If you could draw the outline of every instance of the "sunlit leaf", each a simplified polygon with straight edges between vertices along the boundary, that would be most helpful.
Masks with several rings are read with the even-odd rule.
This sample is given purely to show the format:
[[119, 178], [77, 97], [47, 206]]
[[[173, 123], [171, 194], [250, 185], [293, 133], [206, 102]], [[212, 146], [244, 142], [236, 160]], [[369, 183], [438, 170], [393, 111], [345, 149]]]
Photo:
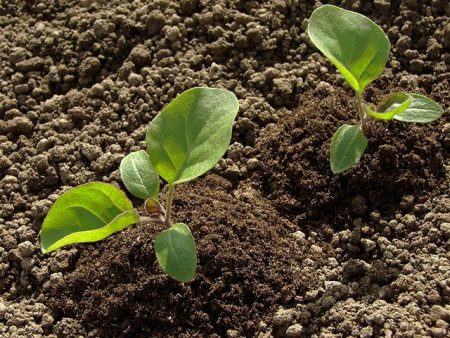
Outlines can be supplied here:
[[151, 162], [157, 173], [170, 184], [176, 184], [188, 181], [201, 175], [210, 169], [217, 163], [227, 150], [230, 142], [233, 122], [238, 110], [238, 102], [236, 96], [231, 92], [223, 89], [201, 88], [192, 88], [179, 95], [162, 110], [153, 120], [150, 124], [147, 133], [147, 150]]
[[143, 149], [129, 154], [122, 159], [120, 166], [120, 172], [122, 180], [129, 192], [138, 198], [145, 199], [152, 197], [157, 199], [159, 191], [159, 178], [152, 166], [148, 155]]
[[41, 231], [41, 248], [44, 253], [50, 252], [69, 244], [99, 241], [118, 231], [122, 230], [130, 225], [139, 221], [139, 216], [133, 208], [131, 203], [123, 192], [112, 185], [99, 182], [93, 182], [78, 186], [68, 191], [59, 197], [50, 209], [43, 223]]
[[412, 97], [408, 94], [404, 93], [394, 93], [385, 97], [381, 102], [378, 107], [377, 111], [373, 111], [373, 110], [366, 107], [366, 111], [369, 116], [377, 119], [384, 120], [390, 120], [399, 114], [405, 111], [410, 105], [412, 101]]
[[405, 122], [428, 123], [433, 121], [441, 117], [444, 112], [443, 108], [438, 104], [429, 98], [425, 96], [418, 94], [411, 93], [413, 94], [409, 94], [412, 98], [412, 102], [405, 111], [395, 116], [394, 119]]
[[311, 16], [308, 27], [308, 34], [311, 40], [318, 49], [335, 65], [355, 91], [361, 93], [368, 84], [379, 77], [383, 71], [389, 55], [390, 44], [386, 35], [380, 27], [368, 18], [358, 13], [342, 9], [338, 7], [330, 5], [323, 5], [315, 10]]

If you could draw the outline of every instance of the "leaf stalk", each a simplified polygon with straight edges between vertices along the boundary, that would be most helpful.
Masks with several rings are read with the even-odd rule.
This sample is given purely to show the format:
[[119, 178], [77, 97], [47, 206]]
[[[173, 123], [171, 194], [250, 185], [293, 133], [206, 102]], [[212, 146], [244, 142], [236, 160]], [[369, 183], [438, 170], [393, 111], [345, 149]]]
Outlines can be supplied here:
[[367, 118], [365, 110], [363, 104], [363, 99], [361, 91], [356, 93], [358, 104], [358, 110], [361, 123], [361, 127], [363, 132], [367, 131], [366, 130], [366, 122]]
[[171, 211], [173, 202], [173, 198], [175, 187], [175, 185], [171, 184], [169, 184], [169, 189], [166, 202], [166, 211], [165, 224], [167, 227], [171, 227]]

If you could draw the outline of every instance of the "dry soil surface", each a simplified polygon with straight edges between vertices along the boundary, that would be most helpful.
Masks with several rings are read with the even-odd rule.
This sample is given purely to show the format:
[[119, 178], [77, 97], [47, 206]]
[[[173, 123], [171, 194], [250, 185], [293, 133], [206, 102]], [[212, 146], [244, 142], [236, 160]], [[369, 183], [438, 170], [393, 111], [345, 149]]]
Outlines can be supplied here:
[[[420, 337], [448, 337], [450, 333], [450, 117], [450, 5], [448, 0], [367, 0], [349, 1], [280, 0], [264, 1], [230, 0], [130, 1], [53, 0], [19, 1], [0, 1], [0, 336], [6, 338], [39, 337]], [[176, 189], [174, 219], [188, 223], [196, 239], [199, 257], [198, 275], [192, 283], [180, 284], [165, 276], [156, 263], [152, 242], [157, 229], [143, 222], [101, 242], [67, 247], [45, 256], [39, 250], [39, 229], [50, 206], [63, 192], [79, 184], [96, 180], [123, 187], [117, 167], [128, 152], [144, 149], [147, 123], [176, 95], [193, 86], [226, 87], [238, 96], [240, 107], [228, 153], [208, 175]], [[405, 90], [430, 96], [447, 110], [443, 118], [429, 125], [412, 125], [399, 122], [369, 123], [369, 148], [357, 167], [334, 177], [328, 164], [330, 137], [343, 122], [357, 121], [354, 94], [333, 67], [312, 46], [305, 31], [311, 11], [324, 2], [361, 12], [380, 24], [392, 42], [391, 55], [384, 74], [366, 90], [365, 100], [376, 103], [390, 91]]]

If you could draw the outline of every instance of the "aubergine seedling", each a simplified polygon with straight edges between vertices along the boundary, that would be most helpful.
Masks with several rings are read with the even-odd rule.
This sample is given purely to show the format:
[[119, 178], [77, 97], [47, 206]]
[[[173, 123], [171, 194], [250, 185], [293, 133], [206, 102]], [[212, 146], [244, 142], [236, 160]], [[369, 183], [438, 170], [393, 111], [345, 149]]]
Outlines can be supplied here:
[[[233, 123], [238, 110], [238, 102], [236, 96], [228, 90], [207, 88], [192, 88], [179, 95], [158, 114], [149, 125], [146, 136], [147, 152], [142, 150], [128, 154], [121, 162], [120, 171], [123, 183], [132, 195], [144, 200], [144, 209], [149, 213], [151, 222], [155, 224], [164, 224], [168, 228], [156, 236], [155, 241], [156, 258], [163, 271], [176, 280], [183, 282], [191, 281], [195, 275], [197, 264], [197, 255], [194, 239], [188, 226], [183, 223], [172, 224], [171, 217], [172, 202], [176, 185], [189, 181], [203, 174], [213, 167], [225, 153], [230, 143]], [[50, 209], [43, 223], [41, 233], [41, 249], [45, 254], [69, 244], [99, 241], [140, 221], [140, 216], [124, 193], [113, 185], [99, 182], [91, 182], [74, 188], [61, 195]], [[168, 189], [165, 208], [159, 203], [159, 176], [168, 182]]]
[[343, 172], [357, 163], [366, 149], [368, 142], [364, 134], [368, 120], [389, 120], [393, 119], [405, 122], [427, 123], [438, 119], [443, 113], [443, 109], [436, 103], [423, 95], [410, 93], [393, 93], [384, 98], [378, 106], [364, 102], [363, 93], [366, 86], [380, 76], [384, 69], [388, 59], [390, 47], [390, 43], [386, 35], [380, 27], [368, 18], [358, 13], [346, 10], [330, 5], [323, 5], [315, 10], [312, 14], [307, 28], [308, 34], [312, 42], [337, 68], [356, 93], [360, 120], [360, 124], [356, 125], [345, 124], [338, 128], [331, 141], [330, 158], [331, 169], [335, 174]]

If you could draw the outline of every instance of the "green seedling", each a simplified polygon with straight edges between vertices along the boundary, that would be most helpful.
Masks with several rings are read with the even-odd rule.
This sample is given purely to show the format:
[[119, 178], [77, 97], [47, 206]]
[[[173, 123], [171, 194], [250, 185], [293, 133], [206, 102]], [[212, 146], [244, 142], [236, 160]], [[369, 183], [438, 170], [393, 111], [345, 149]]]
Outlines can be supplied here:
[[[155, 237], [155, 251], [157, 260], [162, 269], [171, 277], [182, 282], [191, 281], [195, 276], [197, 264], [197, 254], [194, 239], [188, 226], [183, 223], [173, 224], [171, 220], [171, 209], [176, 185], [192, 180], [210, 170], [225, 153], [230, 143], [233, 123], [238, 110], [238, 102], [235, 95], [227, 90], [206, 88], [193, 88], [182, 93], [170, 103], [153, 119], [148, 128], [146, 137], [147, 151], [140, 150], [129, 154], [122, 160], [120, 167], [122, 181], [131, 194], [144, 201], [144, 210], [148, 213], [150, 222], [155, 225], [163, 225], [167, 228]], [[69, 244], [99, 241], [140, 221], [143, 217], [134, 209], [131, 202], [122, 191], [112, 185], [99, 182], [92, 182], [74, 188], [64, 193], [50, 209], [43, 223], [41, 233], [41, 249], [45, 254]], [[159, 177], [164, 179], [168, 185], [165, 208], [159, 201]]]
[[367, 146], [367, 140], [364, 135], [369, 121], [374, 120], [396, 120], [406, 122], [428, 123], [438, 119], [443, 113], [443, 109], [439, 105], [423, 95], [410, 93], [393, 93], [384, 98], [377, 107], [364, 101], [363, 92], [367, 85], [379, 77], [384, 70], [389, 55], [390, 45], [388, 38], [380, 27], [368, 18], [360, 14], [330, 5], [323, 5], [315, 10], [310, 17], [307, 31], [312, 42], [331, 62], [340, 72], [355, 92], [358, 105], [360, 124], [356, 125], [345, 124], [337, 130], [332, 139], [330, 153], [330, 163], [333, 173], [337, 174], [345, 171], [358, 163]]

